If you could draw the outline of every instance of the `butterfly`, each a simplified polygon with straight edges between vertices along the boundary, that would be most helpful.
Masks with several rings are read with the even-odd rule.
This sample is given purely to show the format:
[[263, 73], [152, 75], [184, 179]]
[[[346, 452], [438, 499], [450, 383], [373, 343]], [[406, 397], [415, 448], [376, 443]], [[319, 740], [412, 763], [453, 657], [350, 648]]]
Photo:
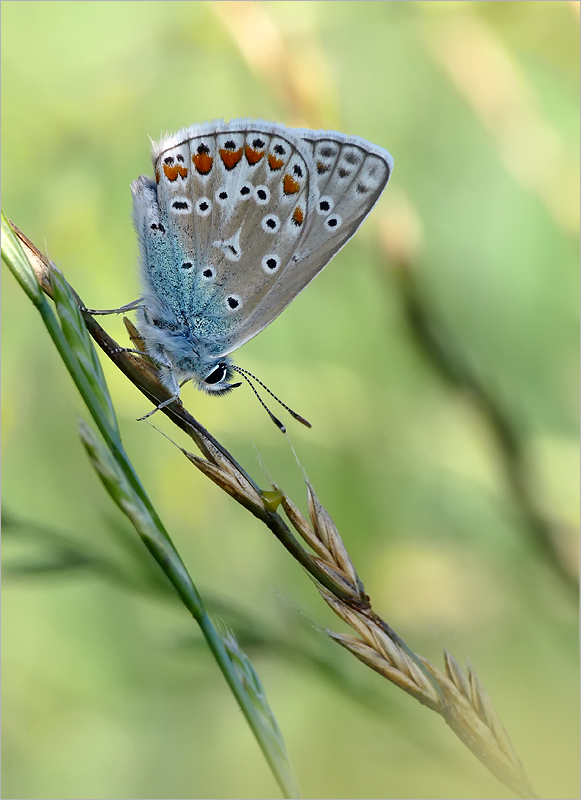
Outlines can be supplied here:
[[276, 123], [247, 119], [199, 123], [164, 138], [151, 148], [155, 180], [142, 175], [132, 183], [133, 217], [139, 241], [142, 296], [134, 305], [138, 312], [137, 326], [150, 357], [159, 365], [160, 379], [173, 396], [157, 407], [161, 408], [179, 397], [181, 384], [191, 379], [201, 391], [223, 395], [236, 386], [231, 382], [235, 373], [245, 374], [228, 356], [270, 324], [327, 264], [359, 228], [386, 187], [394, 162], [389, 152], [358, 137], [331, 131], [288, 128]]

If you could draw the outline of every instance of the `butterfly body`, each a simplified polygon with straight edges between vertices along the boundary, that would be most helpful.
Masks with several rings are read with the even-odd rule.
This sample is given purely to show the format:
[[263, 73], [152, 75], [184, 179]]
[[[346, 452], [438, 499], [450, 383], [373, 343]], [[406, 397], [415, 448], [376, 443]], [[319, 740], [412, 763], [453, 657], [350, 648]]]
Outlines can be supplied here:
[[155, 182], [142, 175], [132, 185], [134, 221], [140, 243], [143, 292], [138, 327], [150, 355], [158, 362], [162, 381], [177, 398], [181, 382], [192, 379], [203, 390], [216, 393], [228, 392], [233, 371], [228, 355], [271, 323], [353, 235], [386, 187], [393, 163], [388, 152], [359, 138], [328, 131], [293, 129], [274, 123], [243, 119], [194, 125], [160, 141], [152, 148]]

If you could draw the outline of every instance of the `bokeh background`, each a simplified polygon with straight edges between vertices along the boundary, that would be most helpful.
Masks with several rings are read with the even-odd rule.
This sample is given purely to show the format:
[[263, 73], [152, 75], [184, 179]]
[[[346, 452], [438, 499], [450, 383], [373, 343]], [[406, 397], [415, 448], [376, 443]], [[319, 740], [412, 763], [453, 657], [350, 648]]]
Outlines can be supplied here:
[[[578, 461], [579, 3], [567, 2], [359, 2], [2, 2], [2, 204], [6, 214], [60, 267], [88, 306], [110, 309], [138, 296], [136, 240], [131, 222], [129, 182], [150, 170], [149, 139], [204, 119], [243, 116], [358, 134], [389, 149], [395, 160], [393, 178], [378, 206], [352, 242], [272, 326], [240, 351], [237, 359], [314, 423], [311, 431], [287, 424], [299, 459], [336, 523], [377, 610], [415, 650], [440, 665], [442, 647], [473, 661], [540, 796], [575, 798], [579, 791], [577, 572]], [[275, 782], [190, 617], [148, 570], [147, 556], [93, 474], [75, 432], [83, 406], [36, 312], [3, 265], [2, 364], [4, 548], [3, 621], [3, 796], [14, 798], [278, 797]], [[207, 603], [235, 632], [260, 673], [305, 797], [507, 797], [506, 792], [435, 716], [326, 639], [319, 626], [343, 631], [303, 572], [264, 527], [203, 477], [154, 429], [136, 421], [150, 406], [120, 373], [104, 363], [127, 450]], [[304, 510], [305, 490], [293, 453], [246, 387], [221, 400], [185, 388], [183, 402], [265, 487], [270, 474]], [[120, 318], [106, 318], [103, 325], [120, 341], [127, 342]], [[154, 423], [186, 444], [159, 414]]]

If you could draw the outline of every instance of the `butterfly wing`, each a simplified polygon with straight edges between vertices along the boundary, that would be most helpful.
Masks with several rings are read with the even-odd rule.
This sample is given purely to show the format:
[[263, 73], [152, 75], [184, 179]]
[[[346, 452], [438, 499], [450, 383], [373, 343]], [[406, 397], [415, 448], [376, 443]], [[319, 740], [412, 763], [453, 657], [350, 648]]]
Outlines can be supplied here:
[[163, 301], [164, 310], [170, 309], [177, 325], [190, 331], [202, 360], [220, 357], [235, 350], [270, 324], [345, 244], [372, 209], [388, 181], [393, 162], [388, 152], [359, 138], [328, 131], [299, 130], [257, 120], [240, 119], [227, 123], [217, 121], [187, 128], [155, 145], [152, 155], [156, 176], [156, 186], [141, 178], [140, 191], [134, 193], [134, 216], [142, 248], [144, 295]]
[[258, 304], [229, 335], [222, 354], [232, 352], [257, 334], [275, 319], [329, 262], [354, 234], [375, 205], [388, 182], [393, 166], [393, 159], [387, 151], [358, 137], [348, 137], [340, 133], [328, 131], [296, 130], [294, 134], [300, 136], [307, 149], [311, 183], [314, 190], [312, 200], [308, 203], [304, 232], [277, 279], [261, 296]]
[[[159, 213], [172, 255], [163, 277], [170, 286], [177, 317], [184, 319], [212, 357], [222, 354], [250, 316], [259, 308], [290, 260], [304, 236], [305, 223], [314, 207], [315, 195], [311, 184], [310, 153], [300, 138], [282, 126], [251, 120], [239, 120], [228, 123], [216, 122], [192, 127], [160, 142], [153, 151]], [[155, 280], [146, 270], [146, 283]]]

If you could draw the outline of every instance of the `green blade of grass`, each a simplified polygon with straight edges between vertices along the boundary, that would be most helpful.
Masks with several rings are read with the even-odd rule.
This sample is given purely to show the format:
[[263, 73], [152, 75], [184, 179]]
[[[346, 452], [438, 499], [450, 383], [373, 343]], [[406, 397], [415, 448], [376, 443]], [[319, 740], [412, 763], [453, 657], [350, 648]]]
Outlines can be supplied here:
[[197, 622], [214, 657], [241, 709], [285, 797], [300, 797], [298, 787], [287, 760], [282, 758], [279, 739], [258, 711], [221, 637], [212, 623], [199, 594], [184, 564], [144, 489], [123, 447], [111, 399], [97, 355], [84, 327], [73, 292], [60, 273], [53, 269], [51, 279], [59, 319], [55, 316], [7, 219], [2, 212], [2, 258], [25, 292], [38, 309], [51, 337], [105, 442], [106, 448], [85, 423], [80, 423], [80, 435], [88, 454], [104, 485], [114, 501], [129, 518], [151, 553], [170, 580], [182, 601]]

